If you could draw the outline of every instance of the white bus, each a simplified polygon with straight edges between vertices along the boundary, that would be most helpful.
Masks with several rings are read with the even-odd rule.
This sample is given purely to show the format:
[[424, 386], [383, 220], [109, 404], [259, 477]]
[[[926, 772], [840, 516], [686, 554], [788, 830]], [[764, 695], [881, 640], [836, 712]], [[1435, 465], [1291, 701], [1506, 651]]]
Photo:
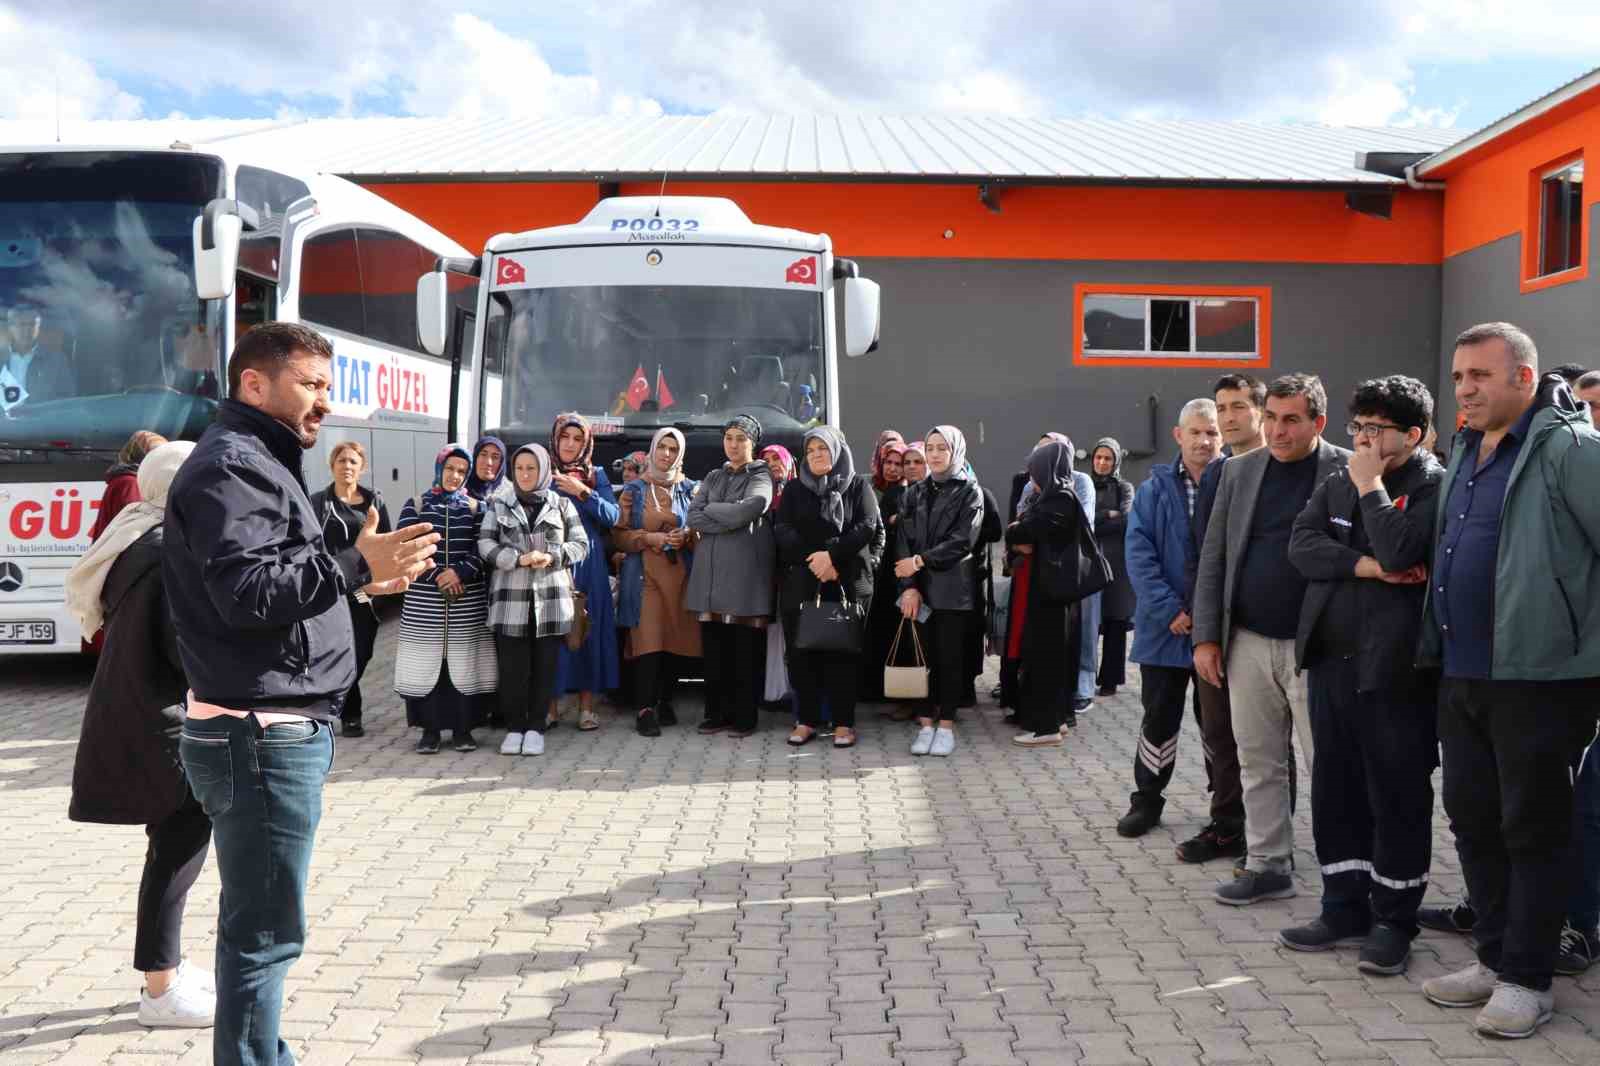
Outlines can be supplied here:
[[721, 429], [729, 414], [745, 410], [763, 422], [766, 440], [786, 444], [796, 455], [805, 428], [820, 423], [841, 425], [836, 303], [842, 303], [846, 354], [860, 356], [877, 345], [879, 286], [857, 275], [855, 263], [834, 256], [829, 236], [754, 224], [731, 199], [665, 196], [604, 198], [577, 224], [491, 237], [481, 257], [452, 263], [418, 281], [418, 323], [427, 350], [447, 353], [461, 326], [473, 324], [460, 313], [458, 287], [465, 279], [481, 279], [473, 339], [465, 348], [483, 358], [463, 365], [460, 388], [463, 435], [497, 434], [513, 447], [530, 440], [545, 441], [557, 414], [572, 409], [588, 417], [596, 431], [598, 459], [615, 461], [629, 451], [645, 448], [656, 429], [667, 424], [683, 429], [688, 443], [687, 470], [696, 477], [722, 461]]
[[[328, 449], [343, 438], [361, 441], [371, 459], [366, 481], [384, 495], [394, 517], [404, 499], [430, 480], [433, 456], [445, 440], [451, 412], [452, 351], [431, 355], [419, 345], [416, 323], [416, 279], [440, 258], [465, 254], [458, 244], [375, 195], [330, 174], [298, 174], [201, 148], [133, 149], [53, 146], [0, 149], [0, 653], [79, 651], [81, 634], [63, 606], [63, 576], [89, 544], [108, 466], [131, 433], [145, 428], [172, 439], [194, 439], [205, 429], [226, 389], [226, 356], [240, 332], [267, 320], [303, 321], [326, 333], [335, 347], [333, 412], [303, 467], [310, 490], [328, 483]], [[459, 318], [469, 320], [477, 301], [473, 279], [455, 278], [451, 292]]]

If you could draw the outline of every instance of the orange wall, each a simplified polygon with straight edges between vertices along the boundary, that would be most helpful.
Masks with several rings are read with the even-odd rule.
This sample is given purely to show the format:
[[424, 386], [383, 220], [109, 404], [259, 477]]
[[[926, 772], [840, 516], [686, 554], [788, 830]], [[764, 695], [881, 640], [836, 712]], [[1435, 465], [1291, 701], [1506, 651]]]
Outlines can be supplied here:
[[1589, 178], [1584, 189], [1585, 225], [1595, 204], [1600, 201], [1600, 177], [1594, 176], [1596, 160], [1600, 160], [1600, 89], [1594, 89], [1486, 144], [1482, 148], [1426, 176], [1430, 180], [1444, 179], [1447, 183], [1443, 247], [1446, 258], [1525, 230], [1529, 222], [1530, 174], [1581, 150], [1588, 161]]
[[[902, 257], [1426, 264], [1439, 263], [1443, 214], [1441, 195], [1402, 189], [1396, 193], [1392, 220], [1385, 221], [1348, 210], [1340, 190], [1105, 186], [999, 187], [1000, 214], [992, 213], [979, 201], [976, 185], [914, 185], [779, 182], [716, 183], [669, 183], [668, 194], [731, 196], [755, 222], [830, 234], [839, 254], [864, 257]], [[589, 183], [492, 183], [376, 184], [369, 188], [434, 225], [470, 249], [480, 250], [490, 234], [575, 222], [596, 202], [596, 186]], [[624, 195], [653, 195], [659, 185], [623, 184]]]

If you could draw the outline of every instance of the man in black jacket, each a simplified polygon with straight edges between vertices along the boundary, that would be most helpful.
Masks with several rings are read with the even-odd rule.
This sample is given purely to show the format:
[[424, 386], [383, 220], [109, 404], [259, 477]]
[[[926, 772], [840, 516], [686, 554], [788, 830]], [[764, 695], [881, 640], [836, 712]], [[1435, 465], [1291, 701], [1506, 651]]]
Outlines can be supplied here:
[[1424, 383], [1410, 377], [1390, 376], [1358, 384], [1348, 409], [1355, 449], [1347, 467], [1322, 482], [1294, 524], [1289, 560], [1310, 582], [1299, 616], [1296, 663], [1309, 671], [1309, 707], [1316, 758], [1313, 765], [1313, 829], [1323, 880], [1321, 916], [1306, 924], [1281, 931], [1279, 941], [1294, 950], [1322, 951], [1350, 939], [1363, 939], [1358, 968], [1377, 975], [1403, 972], [1429, 874], [1433, 797], [1430, 775], [1437, 762], [1436, 675], [1414, 667], [1442, 467], [1421, 445], [1432, 417], [1432, 399]]
[[246, 332], [233, 351], [228, 370], [230, 395], [171, 485], [164, 524], [164, 583], [190, 688], [179, 747], [189, 783], [213, 824], [224, 905], [218, 923], [214, 1063], [291, 1063], [294, 1058], [278, 1035], [283, 980], [305, 939], [304, 893], [321, 803], [322, 782], [334, 758], [331, 726], [355, 677], [355, 655], [345, 595], [352, 588], [399, 593], [427, 566], [438, 538], [425, 523], [380, 536], [374, 510], [352, 548], [330, 556], [301, 475], [302, 450], [312, 447], [329, 406], [332, 348], [322, 336], [303, 326], [273, 322]]

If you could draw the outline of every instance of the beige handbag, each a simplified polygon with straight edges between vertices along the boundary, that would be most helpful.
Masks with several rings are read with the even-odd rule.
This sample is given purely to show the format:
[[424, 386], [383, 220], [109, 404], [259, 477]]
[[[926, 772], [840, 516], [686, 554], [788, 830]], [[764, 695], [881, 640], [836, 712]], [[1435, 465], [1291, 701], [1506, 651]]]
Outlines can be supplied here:
[[926, 662], [916, 624], [911, 625], [912, 642], [915, 653], [914, 666], [895, 666], [902, 635], [906, 626], [906, 619], [902, 617], [884, 667], [884, 692], [886, 698], [901, 700], [923, 700], [929, 697], [929, 669]]

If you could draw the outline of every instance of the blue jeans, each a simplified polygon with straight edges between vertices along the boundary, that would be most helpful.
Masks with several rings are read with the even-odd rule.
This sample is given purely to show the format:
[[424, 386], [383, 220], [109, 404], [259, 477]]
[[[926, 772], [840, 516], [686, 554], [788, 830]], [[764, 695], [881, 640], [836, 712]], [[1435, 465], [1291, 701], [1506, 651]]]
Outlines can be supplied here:
[[190, 786], [212, 823], [221, 886], [215, 969], [217, 996], [213, 1059], [216, 1066], [292, 1066], [295, 1057], [279, 1036], [283, 984], [288, 968], [301, 954], [306, 933], [304, 898], [315, 833], [320, 819], [323, 784], [334, 757], [333, 733], [328, 724], [310, 720], [260, 727], [254, 718], [185, 719], [180, 740], [181, 757]]
[[1574, 928], [1587, 934], [1592, 933], [1600, 923], [1600, 741], [1590, 745], [1575, 783], [1574, 796], [1574, 867], [1577, 877], [1568, 906], [1568, 921]]
[[1101, 592], [1082, 600], [1079, 668], [1075, 693], [1076, 697], [1081, 700], [1093, 699], [1096, 692], [1098, 638], [1101, 616]]

